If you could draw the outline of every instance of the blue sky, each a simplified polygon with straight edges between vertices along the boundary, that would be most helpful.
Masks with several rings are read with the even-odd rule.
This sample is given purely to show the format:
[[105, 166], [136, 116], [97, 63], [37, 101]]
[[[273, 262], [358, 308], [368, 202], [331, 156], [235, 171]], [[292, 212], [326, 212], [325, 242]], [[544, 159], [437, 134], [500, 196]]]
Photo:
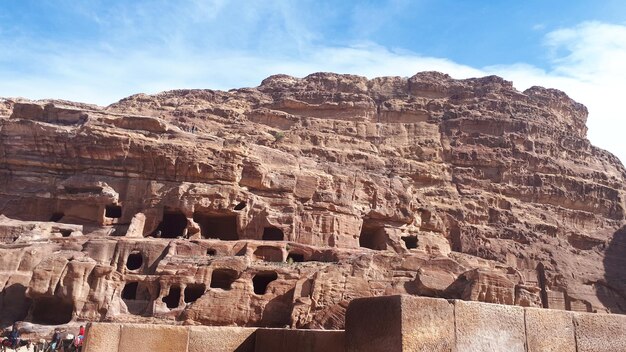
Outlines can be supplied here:
[[278, 73], [302, 76], [318, 71], [361, 74], [370, 77], [386, 75], [410, 76], [419, 71], [438, 70], [459, 78], [496, 74], [513, 81], [520, 91], [534, 85], [559, 88], [590, 108], [589, 136], [593, 143], [611, 151], [626, 161], [626, 142], [620, 132], [626, 130], [626, 117], [622, 111], [623, 85], [626, 80], [626, 6], [622, 1], [456, 0], [302, 1], [260, 0], [237, 1], [215, 0], [91, 0], [0, 0], [0, 97], [59, 98], [107, 105], [128, 95], [140, 92], [152, 93], [177, 88], [201, 88], [224, 89], [258, 85], [264, 77]]

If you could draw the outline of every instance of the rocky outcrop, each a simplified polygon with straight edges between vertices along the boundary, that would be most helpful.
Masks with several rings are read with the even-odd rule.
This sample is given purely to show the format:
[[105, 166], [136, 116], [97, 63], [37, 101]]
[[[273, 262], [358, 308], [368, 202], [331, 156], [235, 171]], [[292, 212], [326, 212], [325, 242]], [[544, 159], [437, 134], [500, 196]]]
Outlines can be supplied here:
[[322, 328], [342, 328], [347, 305], [353, 298], [406, 293], [418, 295], [593, 312], [625, 312], [626, 276], [620, 269], [624, 256], [626, 172], [616, 157], [591, 145], [586, 138], [586, 108], [559, 91], [537, 87], [521, 92], [497, 76], [457, 81], [441, 73], [423, 72], [410, 78], [386, 77], [369, 80], [358, 76], [316, 73], [302, 79], [281, 75], [269, 77], [258, 87], [228, 91], [184, 90], [129, 97], [105, 108], [61, 101], [0, 100], [0, 251], [0, 313], [3, 321], [24, 320], [51, 326], [77, 320], [150, 322], [182, 321], [189, 324]]

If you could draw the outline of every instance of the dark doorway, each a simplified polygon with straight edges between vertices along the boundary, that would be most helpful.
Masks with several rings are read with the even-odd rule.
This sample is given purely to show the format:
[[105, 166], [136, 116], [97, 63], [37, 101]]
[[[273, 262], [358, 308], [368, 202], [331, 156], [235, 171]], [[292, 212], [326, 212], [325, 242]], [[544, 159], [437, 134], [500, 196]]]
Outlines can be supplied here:
[[67, 324], [72, 320], [73, 314], [73, 305], [69, 302], [67, 302], [55, 297], [43, 297], [35, 300], [32, 312], [32, 322], [36, 324], [49, 325], [56, 325]]
[[130, 253], [127, 259], [126, 266], [128, 270], [136, 270], [141, 268], [143, 264], [143, 257], [141, 253], [136, 251]]
[[166, 303], [167, 308], [172, 309], [176, 308], [179, 306], [181, 294], [181, 290], [179, 286], [175, 285], [170, 287], [168, 295], [162, 298], [162, 302]]
[[363, 224], [359, 239], [359, 243], [360, 247], [367, 248], [375, 250], [383, 250], [387, 249], [387, 236], [385, 232], [384, 227], [376, 222], [371, 221], [366, 219]]
[[219, 288], [225, 290], [230, 290], [233, 282], [238, 278], [238, 274], [235, 270], [229, 269], [215, 269], [212, 273], [210, 288]]
[[211, 238], [223, 240], [238, 240], [237, 221], [237, 215], [218, 215], [200, 212], [194, 212], [193, 219], [201, 227], [201, 234], [203, 238]]
[[53, 213], [50, 219], [51, 222], [58, 222], [64, 217], [64, 213], [62, 212], [57, 212]]
[[304, 262], [305, 260], [304, 255], [300, 253], [291, 252], [288, 254], [287, 261], [288, 262]]
[[241, 202], [234, 207], [234, 210], [237, 211], [243, 210], [246, 207], [247, 203], [243, 201]]
[[124, 287], [121, 295], [122, 299], [129, 300], [136, 300], [137, 298], [137, 294], [138, 282], [128, 282]]
[[184, 302], [186, 303], [190, 303], [194, 302], [200, 298], [205, 292], [207, 287], [203, 284], [190, 284], [185, 288], [184, 293]]
[[107, 205], [105, 208], [105, 217], [112, 218], [120, 218], [122, 215], [122, 207], [118, 205]]
[[73, 230], [65, 229], [61, 229], [60, 232], [63, 238], [64, 237], [69, 237], [71, 235], [72, 231]]
[[273, 241], [282, 241], [284, 238], [284, 234], [282, 230], [276, 227], [265, 227], [263, 233], [262, 239], [264, 240]]
[[174, 211], [166, 209], [163, 214], [162, 222], [158, 226], [156, 231], [157, 237], [166, 238], [176, 238], [183, 235], [187, 226], [188, 222], [186, 216], [182, 212], [174, 210]]
[[260, 272], [253, 277], [253, 283], [254, 293], [259, 295], [263, 295], [266, 293], [268, 285], [273, 281], [274, 281], [278, 278], [277, 273], [273, 272]]
[[413, 249], [418, 248], [418, 240], [417, 236], [413, 235], [409, 236], [404, 236], [400, 238], [405, 242], [406, 249]]
[[206, 254], [209, 256], [215, 256], [216, 254], [216, 250], [212, 248], [208, 248]]

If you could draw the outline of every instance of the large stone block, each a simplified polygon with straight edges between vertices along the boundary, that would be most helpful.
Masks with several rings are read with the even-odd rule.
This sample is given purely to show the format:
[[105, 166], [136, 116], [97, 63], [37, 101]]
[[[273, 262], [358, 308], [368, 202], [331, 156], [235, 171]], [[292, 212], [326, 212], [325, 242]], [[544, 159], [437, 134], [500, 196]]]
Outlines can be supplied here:
[[351, 301], [346, 312], [346, 347], [348, 352], [391, 352], [402, 351], [401, 296], [385, 296], [380, 297], [357, 299]]
[[434, 352], [445, 351], [454, 351], [455, 340], [454, 305], [447, 300], [421, 297], [402, 296], [401, 304], [402, 314], [402, 341], [403, 351], [430, 351]]
[[526, 335], [528, 352], [576, 352], [576, 342], [573, 319], [573, 313], [565, 311], [535, 308], [526, 308], [525, 313]]
[[607, 352], [626, 351], [626, 316], [613, 314], [596, 314], [580, 313], [574, 315], [574, 321], [578, 352]]
[[85, 336], [85, 340], [83, 348], [83, 351], [88, 352], [117, 352], [120, 339], [121, 328], [121, 324], [92, 323], [87, 326], [87, 330]]
[[353, 300], [349, 305], [346, 318], [346, 339], [348, 351], [426, 351], [433, 352], [454, 350], [454, 306], [446, 300], [421, 297], [401, 296], [388, 296]]
[[203, 352], [207, 351], [218, 352], [255, 352], [255, 337], [257, 329], [253, 328], [227, 327], [215, 327], [195, 326], [189, 328], [189, 335], [188, 352]]
[[462, 352], [526, 352], [526, 342], [524, 318], [524, 309], [520, 307], [473, 302], [455, 301], [455, 314], [457, 351]]
[[318, 352], [345, 352], [345, 344], [344, 331], [332, 330], [299, 330], [277, 329], [259, 329], [256, 334], [256, 352], [288, 352], [295, 351]]
[[187, 351], [189, 335], [189, 331], [187, 327], [163, 325], [139, 324], [123, 324], [121, 328], [121, 334], [118, 352], [167, 352], [178, 351], [183, 352]]

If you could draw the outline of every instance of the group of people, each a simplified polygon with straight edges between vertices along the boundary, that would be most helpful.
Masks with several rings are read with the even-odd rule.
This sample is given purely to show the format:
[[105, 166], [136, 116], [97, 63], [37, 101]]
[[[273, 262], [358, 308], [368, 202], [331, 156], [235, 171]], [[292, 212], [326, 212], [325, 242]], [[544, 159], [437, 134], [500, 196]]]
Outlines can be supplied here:
[[16, 350], [25, 345], [30, 352], [30, 345], [34, 345], [34, 352], [81, 352], [83, 343], [85, 336], [85, 330], [84, 326], [80, 326], [78, 334], [75, 336], [69, 333], [61, 331], [61, 329], [56, 328], [49, 343], [44, 340], [34, 344], [32, 342], [21, 339], [20, 332], [16, 323], [14, 323], [8, 335], [2, 342], [2, 351], [6, 351], [6, 347]]
[[61, 351], [65, 352], [69, 351], [76, 352], [81, 352], [84, 338], [85, 336], [85, 330], [84, 326], [80, 326], [78, 335], [74, 336], [71, 334], [66, 334], [63, 338], [63, 334], [59, 328], [55, 329], [52, 339], [48, 347], [45, 351]]

